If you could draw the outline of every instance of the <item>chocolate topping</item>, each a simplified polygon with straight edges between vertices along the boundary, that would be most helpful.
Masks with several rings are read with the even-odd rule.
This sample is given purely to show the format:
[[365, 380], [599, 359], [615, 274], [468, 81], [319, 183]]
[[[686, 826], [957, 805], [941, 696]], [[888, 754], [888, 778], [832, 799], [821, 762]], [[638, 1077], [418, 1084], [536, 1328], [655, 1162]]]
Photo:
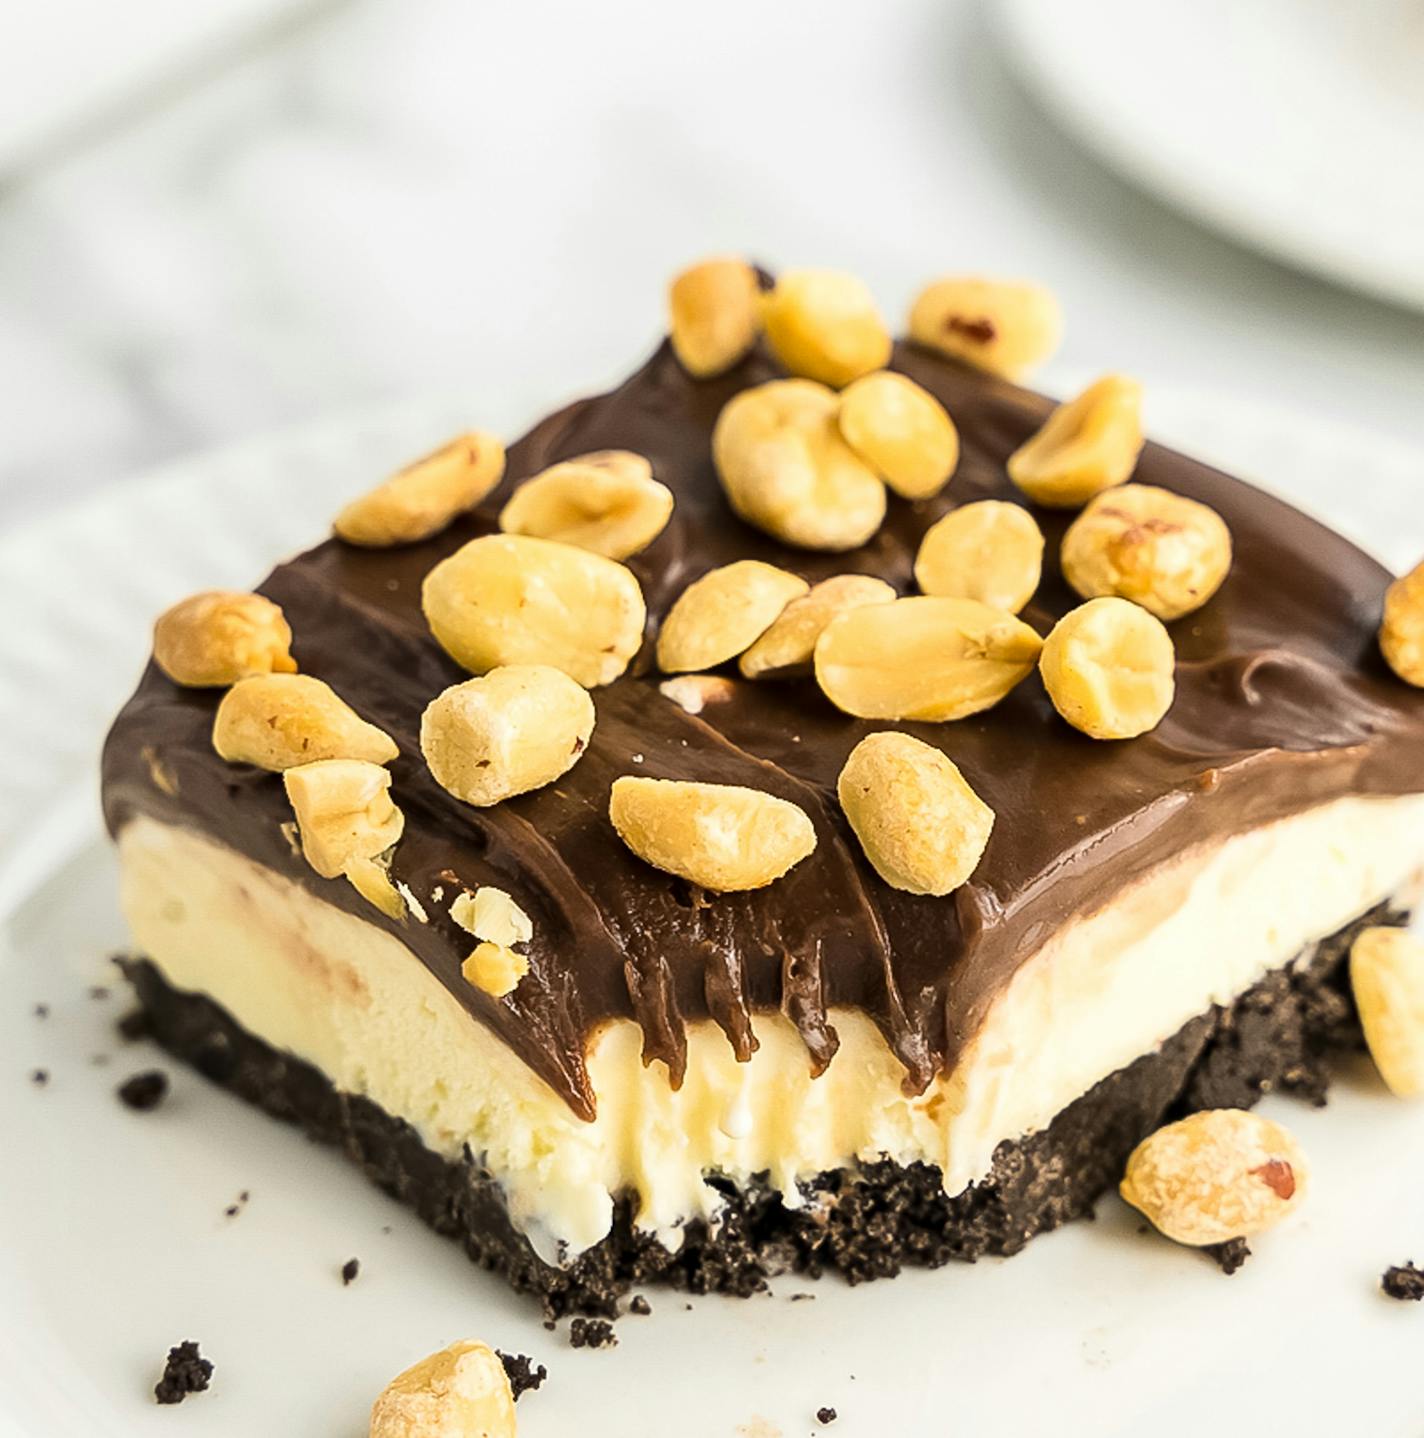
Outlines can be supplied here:
[[[623, 679], [593, 693], [598, 719], [587, 753], [560, 782], [486, 810], [466, 808], [433, 783], [417, 748], [420, 713], [435, 693], [466, 676], [430, 637], [419, 608], [420, 583], [432, 564], [493, 525], [514, 484], [555, 461], [604, 447], [641, 451], [678, 498], [671, 524], [632, 564], [649, 602], [649, 635], [681, 589], [710, 567], [739, 558], [764, 558], [815, 581], [839, 572], [867, 571], [913, 593], [911, 567], [921, 534], [952, 506], [987, 497], [1017, 500], [1003, 462], [1049, 413], [1049, 401], [911, 346], [898, 348], [892, 365], [936, 393], [954, 417], [963, 439], [960, 467], [943, 497], [913, 504], [891, 495], [885, 526], [864, 548], [841, 557], [790, 550], [734, 518], [724, 499], [709, 457], [712, 425], [730, 395], [779, 373], [760, 351], [717, 380], [690, 379], [665, 345], [620, 389], [555, 413], [510, 450], [507, 480], [480, 511], [429, 542], [393, 550], [359, 550], [333, 540], [278, 568], [262, 587], [292, 623], [295, 659], [400, 742], [392, 789], [408, 820], [391, 869], [428, 910], [429, 922], [387, 920], [343, 881], [323, 881], [294, 854], [279, 826], [290, 818], [279, 776], [219, 760], [209, 738], [219, 692], [180, 689], [151, 666], [111, 732], [104, 761], [105, 812], [112, 832], [139, 812], [207, 832], [328, 900], [398, 934], [474, 1017], [491, 1028], [585, 1118], [595, 1107], [582, 1056], [588, 1035], [605, 1019], [636, 1018], [646, 1054], [682, 1081], [688, 1022], [711, 1016], [742, 1060], [756, 1050], [757, 1014], [782, 1010], [803, 1034], [814, 1071], [833, 1061], [837, 1042], [828, 1007], [858, 1007], [877, 1021], [916, 1092], [961, 1051], [1014, 971], [1066, 918], [1097, 908], [1124, 885], [1180, 851], [1349, 793], [1398, 794], [1424, 789], [1424, 696], [1389, 675], [1373, 641], [1388, 573], [1339, 536], [1261, 491], [1151, 444], [1134, 477], [1211, 504], [1231, 526], [1237, 559], [1228, 581], [1206, 607], [1170, 626], [1179, 656], [1177, 702], [1157, 730], [1129, 742], [1095, 743], [1057, 719], [1035, 675], [992, 711], [954, 724], [895, 725], [945, 750], [998, 815], [987, 853], [971, 881], [943, 900], [889, 889], [865, 863], [834, 801], [835, 779], [852, 746], [877, 727], [839, 713], [810, 681], [735, 681], [732, 696], [693, 717], [658, 692], [648, 644]], [[609, 785], [623, 773], [744, 784], [796, 801], [817, 825], [818, 850], [779, 882], [753, 893], [711, 895], [647, 867], [620, 845], [606, 817]], [[452, 873], [464, 887], [493, 883], [511, 892], [534, 921], [529, 973], [512, 994], [494, 999], [460, 977], [470, 939], [448, 917]], [[1035, 511], [1049, 541], [1045, 580], [1023, 617], [1043, 634], [1076, 600], [1055, 569], [1058, 544], [1070, 516]], [[142, 746], [159, 751], [178, 783], [156, 787]]]

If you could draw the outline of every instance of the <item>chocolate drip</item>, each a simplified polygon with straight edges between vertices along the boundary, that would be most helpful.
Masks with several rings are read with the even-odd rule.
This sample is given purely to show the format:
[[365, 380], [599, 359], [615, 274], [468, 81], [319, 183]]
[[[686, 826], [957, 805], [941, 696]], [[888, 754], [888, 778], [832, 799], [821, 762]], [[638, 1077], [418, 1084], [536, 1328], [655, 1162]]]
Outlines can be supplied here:
[[835, 1028], [828, 1022], [822, 975], [820, 942], [816, 942], [810, 949], [799, 953], [788, 949], [783, 955], [782, 974], [782, 1010], [799, 1031], [810, 1055], [813, 1076], [821, 1076], [838, 1050], [840, 1041]]
[[[585, 1118], [594, 1104], [582, 1058], [588, 1036], [607, 1020], [633, 1018], [676, 1084], [686, 1068], [686, 1023], [714, 1018], [740, 1059], [753, 1052], [755, 1014], [787, 1012], [820, 1068], [834, 1055], [833, 1008], [857, 1009], [875, 1020], [917, 1091], [962, 1051], [1013, 974], [1057, 927], [1181, 851], [1344, 795], [1424, 791], [1424, 697], [1387, 673], [1373, 642], [1387, 572], [1345, 541], [1272, 497], [1152, 444], [1135, 476], [1213, 505], [1231, 526], [1237, 562], [1208, 606], [1171, 626], [1180, 659], [1176, 704], [1157, 731], [1123, 744], [1096, 744], [1059, 722], [1035, 676], [989, 713], [951, 725], [866, 725], [836, 711], [810, 681], [748, 683], [729, 666], [730, 696], [691, 717], [658, 692], [648, 644], [622, 680], [593, 694], [598, 721], [586, 754], [558, 783], [485, 811], [468, 809], [436, 786], [419, 756], [419, 714], [437, 691], [466, 677], [431, 639], [419, 609], [420, 582], [435, 562], [493, 525], [514, 484], [552, 462], [598, 448], [643, 452], [678, 500], [668, 529], [632, 563], [649, 603], [649, 635], [683, 587], [711, 567], [749, 556], [785, 566], [812, 581], [849, 571], [874, 573], [911, 593], [913, 558], [925, 529], [953, 506], [986, 497], [1018, 501], [1003, 462], [1048, 413], [1049, 401], [910, 346], [897, 348], [893, 363], [944, 401], [961, 433], [961, 465], [944, 495], [913, 504], [891, 496], [885, 525], [869, 544], [847, 556], [790, 551], [731, 515], [711, 465], [710, 432], [726, 399], [779, 373], [761, 352], [714, 381], [691, 380], [665, 346], [619, 389], [549, 417], [511, 449], [507, 481], [482, 509], [425, 544], [371, 552], [330, 541], [276, 570], [261, 588], [287, 610], [300, 668], [322, 678], [400, 743], [392, 787], [408, 818], [392, 871], [428, 910], [427, 921], [385, 919], [341, 880], [320, 880], [293, 851], [280, 827], [291, 818], [278, 777], [218, 760], [209, 739], [218, 693], [179, 690], [151, 666], [115, 725], [104, 755], [104, 801], [113, 832], [139, 812], [205, 832], [402, 940], [476, 1020], [494, 1031]], [[865, 863], [834, 802], [836, 776], [850, 750], [868, 731], [900, 727], [949, 754], [997, 815], [981, 866], [955, 896], [925, 899], [888, 888]], [[780, 881], [753, 894], [695, 895], [624, 849], [606, 818], [609, 785], [623, 773], [750, 785], [799, 803], [817, 827], [818, 849]], [[504, 887], [534, 919], [530, 975], [508, 1001], [496, 1002], [460, 977], [470, 941], [447, 914], [453, 885]], [[1076, 600], [1057, 571], [1056, 553], [1068, 516], [1035, 511], [1049, 541], [1044, 582], [1023, 617], [1043, 634]]]

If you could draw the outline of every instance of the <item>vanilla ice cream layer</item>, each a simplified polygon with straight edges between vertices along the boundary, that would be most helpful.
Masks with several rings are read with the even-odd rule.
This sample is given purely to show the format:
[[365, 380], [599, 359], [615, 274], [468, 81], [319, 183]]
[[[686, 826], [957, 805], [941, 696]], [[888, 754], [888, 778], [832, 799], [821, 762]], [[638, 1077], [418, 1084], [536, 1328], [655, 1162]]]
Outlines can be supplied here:
[[120, 834], [123, 901], [137, 944], [175, 988], [208, 995], [251, 1034], [317, 1067], [341, 1091], [366, 1097], [414, 1127], [429, 1148], [454, 1161], [468, 1146], [503, 1186], [512, 1218], [545, 1258], [572, 1257], [608, 1234], [617, 1194], [636, 1193], [639, 1224], [675, 1246], [688, 1219], [715, 1218], [720, 1200], [703, 1176], [716, 1171], [742, 1183], [764, 1170], [789, 1204], [798, 1202], [797, 1179], [878, 1157], [939, 1165], [951, 1193], [986, 1175], [998, 1143], [1034, 1133], [1100, 1080], [1149, 1052], [1213, 1004], [1227, 1004], [1265, 975], [1383, 899], [1412, 892], [1424, 870], [1424, 796], [1343, 799], [1186, 854], [1126, 889], [1106, 908], [1067, 924], [1019, 969], [956, 1066], [916, 1098], [902, 1092], [903, 1070], [872, 1021], [855, 1009], [832, 1009], [841, 1049], [821, 1078], [811, 1078], [804, 1041], [780, 1013], [757, 1015], [758, 1052], [738, 1064], [723, 1032], [710, 1020], [689, 1025], [686, 1081], [674, 1092], [661, 1065], [643, 1066], [641, 1032], [630, 1019], [607, 1023], [590, 1038], [587, 1060], [598, 1116], [587, 1123], [460, 1004], [395, 936], [311, 895], [305, 888], [194, 832], [137, 816]]

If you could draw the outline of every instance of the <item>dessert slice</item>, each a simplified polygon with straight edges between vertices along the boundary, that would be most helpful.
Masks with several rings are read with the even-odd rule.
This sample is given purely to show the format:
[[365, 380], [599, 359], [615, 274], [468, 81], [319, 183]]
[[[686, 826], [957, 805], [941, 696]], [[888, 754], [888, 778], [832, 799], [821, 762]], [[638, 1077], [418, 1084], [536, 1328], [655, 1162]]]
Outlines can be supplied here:
[[[1273, 497], [1140, 438], [1135, 385], [1114, 376], [1059, 409], [1008, 381], [1054, 342], [1057, 313], [1040, 290], [963, 281], [931, 286], [894, 350], [863, 288], [832, 274], [789, 275], [765, 298], [751, 269], [725, 260], [678, 279], [671, 340], [619, 389], [550, 416], [504, 454], [488, 436], [467, 436], [344, 509], [334, 538], [275, 570], [256, 596], [200, 596], [159, 625], [155, 657], [106, 744], [103, 796], [138, 954], [127, 968], [159, 1041], [214, 1080], [343, 1148], [378, 1182], [550, 1309], [609, 1313], [635, 1281], [749, 1293], [776, 1270], [838, 1268], [853, 1280], [1021, 1247], [1031, 1235], [1086, 1211], [1164, 1116], [1252, 1102], [1276, 1085], [1320, 1097], [1327, 1049], [1358, 1036], [1340, 962], [1359, 926], [1403, 921], [1424, 870], [1424, 696], [1387, 666], [1375, 638], [1389, 575], [1359, 550]], [[1403, 674], [1415, 612], [1394, 590], [1390, 646]]]

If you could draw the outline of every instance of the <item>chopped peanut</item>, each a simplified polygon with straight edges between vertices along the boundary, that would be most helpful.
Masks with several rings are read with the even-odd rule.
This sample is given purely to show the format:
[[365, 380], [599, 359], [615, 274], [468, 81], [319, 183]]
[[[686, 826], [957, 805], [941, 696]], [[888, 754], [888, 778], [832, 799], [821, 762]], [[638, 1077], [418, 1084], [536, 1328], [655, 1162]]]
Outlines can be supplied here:
[[193, 595], [168, 609], [156, 622], [154, 632], [154, 661], [172, 681], [188, 687], [225, 687], [249, 676], [271, 673], [294, 673], [297, 667], [290, 654], [292, 634], [280, 607], [259, 594], [228, 591], [209, 591]]
[[335, 533], [345, 541], [365, 547], [386, 547], [417, 542], [444, 530], [456, 517], [474, 507], [497, 486], [504, 473], [505, 451], [502, 442], [491, 434], [472, 430], [403, 469], [344, 507], [334, 522]]

